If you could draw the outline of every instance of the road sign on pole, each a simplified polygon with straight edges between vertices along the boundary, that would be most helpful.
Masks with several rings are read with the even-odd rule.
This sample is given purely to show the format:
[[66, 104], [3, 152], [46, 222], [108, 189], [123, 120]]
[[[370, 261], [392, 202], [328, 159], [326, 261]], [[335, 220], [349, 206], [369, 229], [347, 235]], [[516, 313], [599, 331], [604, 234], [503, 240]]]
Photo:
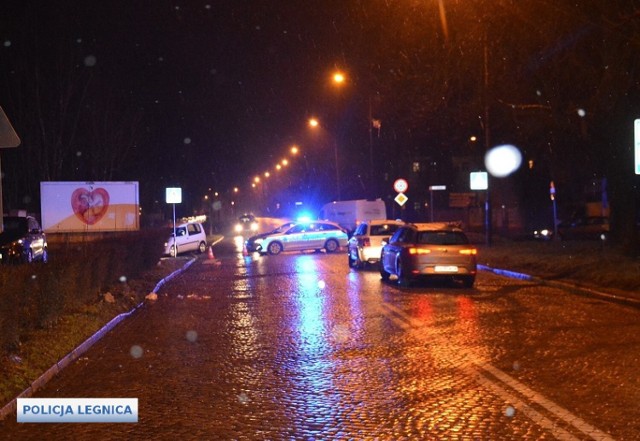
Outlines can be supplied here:
[[399, 193], [405, 193], [408, 189], [408, 182], [404, 179], [398, 179], [394, 182], [393, 186], [394, 190]]

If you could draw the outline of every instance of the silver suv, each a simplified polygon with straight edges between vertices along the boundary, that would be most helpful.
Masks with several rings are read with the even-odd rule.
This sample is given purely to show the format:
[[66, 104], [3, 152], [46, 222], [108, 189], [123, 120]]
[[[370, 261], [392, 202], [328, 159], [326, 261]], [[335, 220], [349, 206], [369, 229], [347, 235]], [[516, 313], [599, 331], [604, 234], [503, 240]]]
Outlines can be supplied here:
[[176, 226], [176, 238], [173, 237], [173, 232], [165, 244], [165, 249], [164, 254], [174, 257], [178, 254], [191, 251], [196, 251], [203, 254], [207, 249], [207, 242], [206, 233], [202, 225], [197, 222], [188, 222], [180, 225]]
[[387, 238], [394, 234], [397, 229], [405, 223], [401, 221], [389, 220], [373, 220], [360, 223], [349, 241], [347, 250], [349, 267], [363, 269], [367, 263], [373, 264], [379, 262], [380, 258], [383, 238]]

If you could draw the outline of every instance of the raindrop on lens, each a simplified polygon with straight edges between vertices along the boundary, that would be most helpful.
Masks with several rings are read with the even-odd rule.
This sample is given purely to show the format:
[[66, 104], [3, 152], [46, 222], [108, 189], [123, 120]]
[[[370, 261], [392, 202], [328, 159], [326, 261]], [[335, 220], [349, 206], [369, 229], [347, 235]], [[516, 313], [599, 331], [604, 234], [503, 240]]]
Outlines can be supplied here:
[[97, 61], [97, 58], [93, 55], [89, 55], [84, 58], [84, 65], [88, 67], [92, 67], [96, 65]]
[[10, 42], [12, 41], [6, 40], [4, 42], [4, 47], [10, 47], [12, 43]]
[[508, 406], [505, 410], [505, 414], [506, 416], [511, 418], [512, 417], [515, 415], [515, 410], [512, 406]]
[[121, 283], [125, 283], [127, 281], [127, 277], [123, 275], [124, 276], [120, 276], [119, 280]]
[[187, 341], [194, 342], [197, 340], [198, 336], [197, 332], [194, 330], [189, 330], [186, 334]]
[[143, 355], [143, 350], [141, 346], [137, 345], [133, 345], [130, 350], [130, 354], [132, 357], [137, 359], [142, 357]]
[[326, 285], [324, 281], [320, 280], [319, 282], [318, 280], [318, 285], [319, 289], [324, 289]]
[[485, 166], [490, 174], [495, 177], [506, 177], [518, 169], [522, 162], [522, 156], [518, 148], [512, 145], [503, 145], [492, 148], [485, 156]]
[[190, 144], [191, 142], [191, 138], [187, 137], [185, 137], [183, 142], [185, 143], [183, 144]]

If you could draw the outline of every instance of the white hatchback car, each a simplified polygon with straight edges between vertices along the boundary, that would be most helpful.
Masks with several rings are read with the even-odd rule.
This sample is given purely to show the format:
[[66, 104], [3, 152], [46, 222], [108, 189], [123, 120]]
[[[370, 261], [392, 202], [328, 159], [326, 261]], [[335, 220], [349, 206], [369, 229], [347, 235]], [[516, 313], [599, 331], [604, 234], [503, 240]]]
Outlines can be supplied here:
[[308, 222], [298, 223], [283, 231], [273, 233], [257, 239], [255, 242], [255, 246], [259, 253], [266, 254], [276, 255], [283, 251], [295, 251], [314, 250], [318, 251], [323, 249], [328, 253], [332, 253], [347, 245], [348, 235], [339, 225], [332, 222], [324, 221], [312, 221]]
[[394, 220], [372, 220], [360, 223], [349, 240], [347, 248], [349, 267], [361, 269], [365, 267], [368, 263], [373, 264], [379, 262], [381, 251], [383, 238], [392, 236], [399, 227], [406, 223]]
[[207, 242], [206, 233], [202, 225], [197, 222], [188, 222], [180, 225], [176, 226], [176, 240], [174, 241], [173, 232], [165, 244], [165, 249], [164, 254], [174, 257], [176, 256], [176, 242], [177, 244], [177, 254], [192, 251], [196, 251], [203, 254], [207, 249]]

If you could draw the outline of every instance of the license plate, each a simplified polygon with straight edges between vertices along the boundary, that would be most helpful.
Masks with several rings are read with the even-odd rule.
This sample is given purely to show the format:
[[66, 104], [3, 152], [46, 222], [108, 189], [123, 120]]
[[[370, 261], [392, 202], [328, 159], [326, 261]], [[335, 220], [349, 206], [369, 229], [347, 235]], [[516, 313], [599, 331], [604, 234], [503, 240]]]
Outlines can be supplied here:
[[434, 269], [436, 273], [437, 272], [448, 272], [446, 273], [454, 272], [458, 272], [458, 267], [456, 266], [446, 266], [436, 265]]

